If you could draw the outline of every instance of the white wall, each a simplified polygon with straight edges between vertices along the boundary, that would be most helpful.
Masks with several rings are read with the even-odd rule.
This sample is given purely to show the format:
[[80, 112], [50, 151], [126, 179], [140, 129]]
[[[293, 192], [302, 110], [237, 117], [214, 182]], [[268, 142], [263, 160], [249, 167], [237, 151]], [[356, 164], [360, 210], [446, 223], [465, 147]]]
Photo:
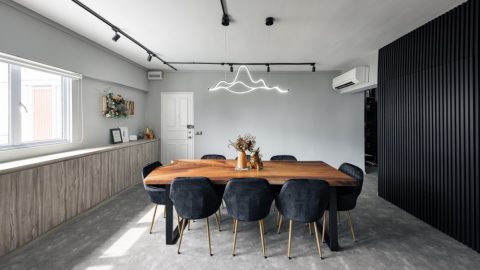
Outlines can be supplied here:
[[8, 54], [82, 74], [89, 77], [112, 82], [147, 91], [146, 70], [107, 50], [81, 37], [67, 29], [11, 1], [0, 1], [0, 51]]
[[[331, 79], [339, 72], [293, 73], [261, 73], [253, 74], [254, 78], [264, 77], [266, 81], [290, 90], [288, 94], [260, 91], [242, 95], [225, 92], [209, 92], [208, 88], [213, 87], [218, 80], [226, 78], [223, 72], [167, 72], [163, 81], [150, 81], [147, 99], [146, 124], [160, 135], [160, 92], [194, 92], [195, 131], [202, 131], [203, 135], [195, 136], [195, 158], [211, 153], [222, 154], [230, 158], [235, 158], [235, 151], [227, 146], [229, 139], [235, 139], [238, 134], [250, 133], [256, 136], [265, 160], [276, 154], [291, 154], [302, 160], [323, 160], [334, 166], [338, 166], [345, 160], [364, 168], [363, 93], [346, 95], [336, 94], [331, 88]], [[227, 79], [231, 80], [234, 73], [227, 73]]]

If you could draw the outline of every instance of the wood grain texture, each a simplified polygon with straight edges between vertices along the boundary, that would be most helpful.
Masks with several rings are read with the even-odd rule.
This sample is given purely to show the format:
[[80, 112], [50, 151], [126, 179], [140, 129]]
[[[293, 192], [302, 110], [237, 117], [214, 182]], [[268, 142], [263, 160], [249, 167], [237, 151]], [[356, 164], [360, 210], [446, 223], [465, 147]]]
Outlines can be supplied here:
[[226, 184], [230, 178], [255, 177], [268, 179], [269, 184], [280, 185], [291, 179], [321, 179], [326, 181], [332, 186], [356, 186], [356, 180], [323, 162], [317, 161], [300, 162], [282, 161], [264, 161], [264, 170], [235, 171], [236, 160], [176, 160], [171, 164], [155, 169], [145, 180], [145, 184], [169, 184], [177, 177], [206, 177], [217, 184]]
[[152, 161], [158, 160], [159, 150], [159, 141], [150, 141], [146, 143], [132, 144], [127, 147], [116, 147], [111, 150], [80, 156], [76, 158], [11, 173], [0, 175], [0, 256], [5, 254], [25, 244], [69, 219], [85, 211], [125, 189], [142, 181], [140, 175], [143, 166]]
[[[35, 191], [36, 183], [33, 176], [37, 173], [35, 169], [31, 169], [20, 172], [4, 175], [0, 179], [1, 194], [0, 199], [1, 203], [0, 208], [1, 219], [0, 224], [0, 254], [6, 253], [13, 250], [18, 246], [27, 243], [39, 235], [39, 231], [37, 219], [37, 209], [35, 203], [36, 192]], [[27, 190], [23, 187], [29, 187]]]

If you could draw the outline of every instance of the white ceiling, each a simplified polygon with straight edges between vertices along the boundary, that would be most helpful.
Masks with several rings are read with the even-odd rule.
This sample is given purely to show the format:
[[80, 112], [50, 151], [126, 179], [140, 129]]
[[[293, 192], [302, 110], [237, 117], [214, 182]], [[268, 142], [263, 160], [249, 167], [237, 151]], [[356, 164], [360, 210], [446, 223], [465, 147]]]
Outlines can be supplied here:
[[[135, 38], [167, 61], [252, 62], [317, 62], [317, 70], [340, 70], [349, 61], [376, 50], [463, 2], [464, 0], [269, 0], [226, 0], [227, 9], [232, 21], [229, 27], [221, 26], [222, 11], [219, 0], [82, 0], [85, 4]], [[71, 1], [67, 0], [14, 0], [18, 3], [149, 69], [170, 70], [156, 59], [149, 63], [145, 52], [124, 37], [117, 42], [112, 42], [113, 31], [106, 25]], [[175, 66], [182, 70], [225, 70], [223, 66]], [[309, 70], [309, 67], [272, 67], [272, 70]], [[270, 27], [265, 26], [265, 19], [268, 15], [276, 18], [275, 24]]]

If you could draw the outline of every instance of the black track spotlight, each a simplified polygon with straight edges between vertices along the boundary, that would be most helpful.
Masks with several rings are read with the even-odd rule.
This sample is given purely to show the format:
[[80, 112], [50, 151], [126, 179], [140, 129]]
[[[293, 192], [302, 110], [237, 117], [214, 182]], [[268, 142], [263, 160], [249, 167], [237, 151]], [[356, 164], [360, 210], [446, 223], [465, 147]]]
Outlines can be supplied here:
[[270, 72], [270, 65], [269, 64], [265, 65], [267, 66], [267, 72]]
[[312, 72], [315, 72], [316, 70], [315, 64], [312, 64]]
[[152, 58], [152, 54], [149, 54], [147, 58], [147, 61], [150, 62], [151, 62]]
[[272, 26], [274, 23], [274, 18], [272, 17], [267, 17], [265, 21], [265, 24], [268, 26]]
[[233, 72], [233, 65], [230, 65], [230, 72]]
[[222, 25], [225, 26], [229, 26], [230, 20], [228, 15], [226, 14], [225, 13], [222, 17]]
[[112, 38], [113, 41], [117, 42], [120, 38], [121, 37], [119, 33], [116, 31], [115, 30], [115, 34]]

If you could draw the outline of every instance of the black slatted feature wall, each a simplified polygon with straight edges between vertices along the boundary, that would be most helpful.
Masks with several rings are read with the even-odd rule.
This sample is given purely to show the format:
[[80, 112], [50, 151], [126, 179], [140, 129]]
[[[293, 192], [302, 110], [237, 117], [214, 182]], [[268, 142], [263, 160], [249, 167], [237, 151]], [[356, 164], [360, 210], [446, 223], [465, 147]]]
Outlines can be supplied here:
[[480, 217], [479, 102], [479, 82], [480, 72], [479, 65], [480, 1], [470, 0], [386, 46], [379, 51], [378, 115], [379, 195], [398, 206], [479, 252], [480, 252]]

